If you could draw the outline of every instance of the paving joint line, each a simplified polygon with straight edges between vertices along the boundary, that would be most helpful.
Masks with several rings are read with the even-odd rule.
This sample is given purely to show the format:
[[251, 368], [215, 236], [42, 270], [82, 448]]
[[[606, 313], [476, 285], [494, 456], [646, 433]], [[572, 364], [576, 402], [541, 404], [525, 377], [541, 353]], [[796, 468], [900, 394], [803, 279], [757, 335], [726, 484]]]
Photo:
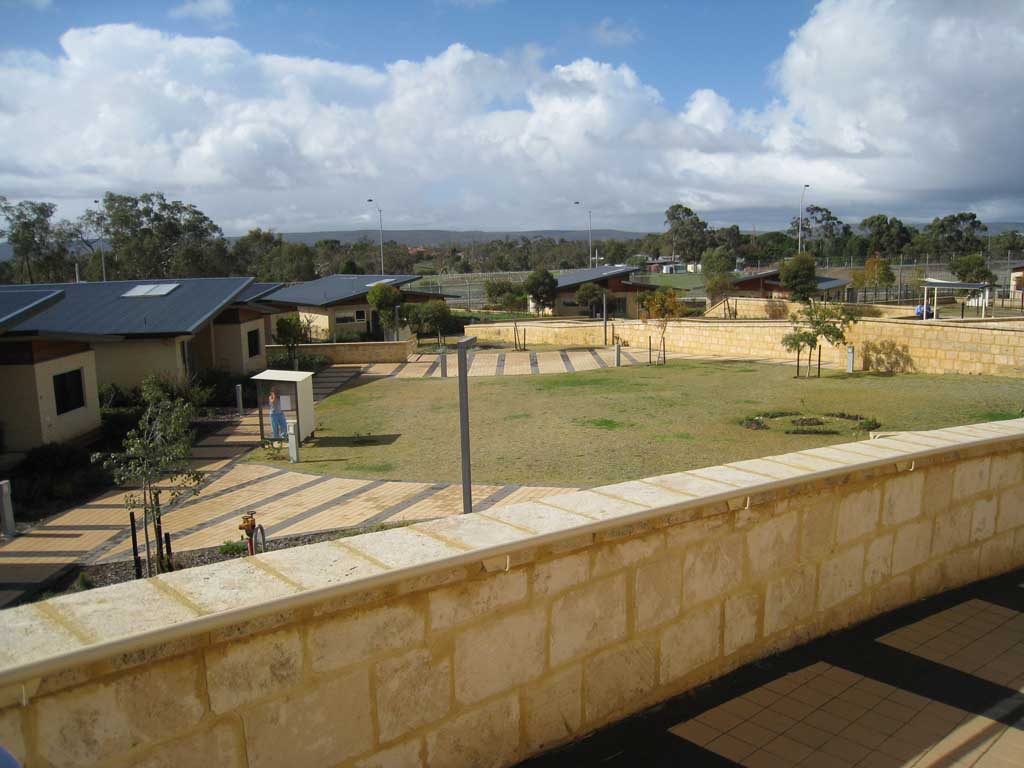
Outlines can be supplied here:
[[431, 497], [451, 485], [447, 483], [438, 483], [422, 490], [403, 500], [362, 521], [359, 525], [366, 526], [370, 526], [379, 525], [394, 515], [414, 505]]
[[503, 376], [506, 360], [506, 354], [503, 352], [498, 354], [496, 363], [495, 376]]
[[493, 492], [475, 506], [474, 511], [480, 512], [490, 508], [522, 487], [518, 485], [507, 484]]
[[567, 373], [576, 373], [575, 368], [569, 358], [568, 354], [566, 350], [560, 350], [559, 353], [562, 361]]
[[536, 352], [530, 352], [529, 355], [530, 366], [530, 370], [532, 375], [539, 375], [540, 373], [538, 358]]
[[591, 348], [589, 351], [591, 355], [599, 367], [600, 368], [607, 368], [608, 366], [606, 362], [602, 359], [595, 349]]
[[338, 495], [330, 500], [305, 510], [281, 521], [267, 528], [265, 532], [269, 536], [291, 527], [298, 523], [339, 504], [345, 503], [389, 481], [382, 480], [373, 480], [367, 482], [363, 485]]

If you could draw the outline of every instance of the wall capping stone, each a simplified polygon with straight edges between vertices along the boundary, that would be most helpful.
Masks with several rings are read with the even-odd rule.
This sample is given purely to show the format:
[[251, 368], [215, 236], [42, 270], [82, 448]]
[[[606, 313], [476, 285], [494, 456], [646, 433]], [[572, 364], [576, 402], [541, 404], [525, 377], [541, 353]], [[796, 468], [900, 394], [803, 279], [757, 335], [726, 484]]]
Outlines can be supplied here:
[[[332, 602], [358, 604], [360, 595], [372, 599], [395, 589], [404, 593], [435, 586], [438, 581], [534, 560], [539, 552], [577, 547], [603, 535], [626, 535], [645, 526], [671, 525], [744, 510], [775, 497], [783, 498], [817, 487], [880, 473], [896, 476], [935, 464], [1024, 445], [1024, 418], [899, 435], [738, 462], [557, 495], [464, 518], [456, 517], [314, 545], [346, 561], [354, 559], [377, 567], [351, 567], [343, 573], [328, 572], [325, 585], [304, 589], [302, 576], [279, 578], [275, 554], [184, 570], [156, 578], [158, 589], [146, 579], [0, 611], [0, 629], [11, 642], [0, 654], [0, 693], [12, 686], [16, 688], [39, 677], [250, 623]], [[161, 598], [174, 603], [170, 623], [134, 632], [132, 622], [119, 617], [85, 627], [75, 617], [105, 600], [108, 590], [120, 591], [118, 603], [104, 606], [109, 613], [130, 613], [142, 605], [159, 615]], [[182, 614], [182, 603], [203, 612], [204, 594], [220, 593], [213, 605], [223, 604], [223, 590], [234, 590], [251, 601], [235, 609], [211, 610], [193, 618]], [[187, 584], [178, 602], [171, 593], [182, 591], [181, 583]], [[117, 635], [102, 636], [104, 625]], [[306, 548], [311, 558], [320, 550]], [[132, 605], [136, 590], [141, 602]]]

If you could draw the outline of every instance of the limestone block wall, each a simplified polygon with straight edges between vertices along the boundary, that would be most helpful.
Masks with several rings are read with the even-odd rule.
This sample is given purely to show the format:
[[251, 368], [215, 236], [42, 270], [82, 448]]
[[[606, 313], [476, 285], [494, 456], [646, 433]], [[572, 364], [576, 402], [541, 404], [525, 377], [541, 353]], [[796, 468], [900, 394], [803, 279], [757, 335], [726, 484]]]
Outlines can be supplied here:
[[[412, 338], [396, 342], [313, 343], [299, 345], [299, 354], [322, 355], [335, 364], [397, 363], [407, 361], [409, 354], [416, 349], [416, 338]], [[287, 350], [281, 345], [267, 345], [267, 351], [283, 353]]]
[[745, 663], [942, 590], [1024, 566], [1024, 419], [925, 432], [817, 449], [628, 482], [346, 539], [285, 550], [61, 597], [0, 612], [0, 741], [28, 766], [426, 766], [509, 765], [714, 678]]
[[[704, 317], [724, 319], [764, 319], [787, 320], [792, 313], [798, 312], [803, 305], [798, 302], [794, 302], [783, 299], [772, 299], [738, 296], [731, 296], [721, 300], [708, 308]], [[847, 307], [859, 316], [868, 317], [899, 318], [913, 318], [913, 307], [878, 304], [851, 304]]]
[[[872, 361], [869, 368], [927, 373], [961, 373], [1024, 377], [1024, 330], [1015, 321], [980, 323], [863, 318], [849, 330], [848, 339], [855, 346], [858, 369], [863, 369], [867, 361]], [[781, 339], [793, 329], [789, 321], [688, 319], [669, 322], [665, 334], [666, 350], [697, 355], [753, 357], [771, 359], [792, 359], [792, 354], [783, 349]], [[528, 342], [564, 345], [600, 345], [604, 339], [600, 322], [560, 324], [519, 324], [528, 329]], [[650, 337], [656, 347], [661, 336], [661, 324], [640, 320], [617, 320], [609, 323], [609, 336], [631, 347], [646, 348]], [[512, 324], [481, 325], [476, 331], [478, 338], [512, 340]], [[845, 365], [846, 349], [826, 346], [822, 350], [822, 361]]]

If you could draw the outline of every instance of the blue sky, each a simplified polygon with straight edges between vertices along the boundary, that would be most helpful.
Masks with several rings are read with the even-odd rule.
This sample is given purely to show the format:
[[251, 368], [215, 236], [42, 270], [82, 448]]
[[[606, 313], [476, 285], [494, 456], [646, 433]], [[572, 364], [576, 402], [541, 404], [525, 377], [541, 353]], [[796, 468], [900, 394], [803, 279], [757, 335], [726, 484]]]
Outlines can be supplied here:
[[[805, 1], [769, 2], [747, 0], [728, 2], [554, 2], [505, 0], [500, 2], [411, 2], [285, 2], [238, 0], [230, 19], [173, 17], [169, 13], [180, 3], [142, 2], [121, 0], [54, 2], [39, 11], [31, 3], [1, 4], [2, 48], [30, 48], [56, 55], [60, 52], [59, 37], [67, 28], [131, 22], [184, 35], [224, 34], [256, 52], [323, 58], [381, 67], [397, 59], [423, 59], [458, 41], [476, 49], [498, 54], [527, 45], [539, 45], [549, 60], [560, 61], [587, 57], [630, 64], [644, 82], [656, 86], [670, 105], [681, 106], [697, 88], [713, 88], [741, 108], [761, 106], [773, 97], [769, 67], [785, 48], [790, 34], [806, 20], [814, 3]], [[596, 29], [610, 19], [612, 35], [601, 38]]]
[[63, 215], [75, 216], [106, 190], [133, 194], [155, 190], [198, 204], [232, 234], [257, 226], [289, 230], [360, 228], [374, 223], [365, 198], [379, 198], [394, 228], [563, 229], [577, 213], [571, 203], [579, 198], [595, 210], [595, 226], [657, 230], [669, 204], [686, 203], [715, 224], [781, 228], [794, 213], [803, 183], [811, 184], [808, 200], [853, 221], [881, 211], [917, 221], [965, 209], [995, 221], [1024, 221], [1024, 145], [1018, 138], [1024, 99], [1024, 4], [1017, 0], [836, 0], [773, 2], [537, 2], [533, 0], [431, 0], [424, 2], [259, 2], [255, 0], [174, 0], [168, 1], [0, 0], [0, 193], [11, 199], [53, 199]]

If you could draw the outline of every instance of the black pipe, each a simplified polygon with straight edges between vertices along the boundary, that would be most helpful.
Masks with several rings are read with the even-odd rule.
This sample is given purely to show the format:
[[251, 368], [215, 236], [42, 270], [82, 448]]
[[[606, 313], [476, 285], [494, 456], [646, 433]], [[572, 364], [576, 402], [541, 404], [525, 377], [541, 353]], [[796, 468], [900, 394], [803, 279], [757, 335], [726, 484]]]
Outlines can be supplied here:
[[130, 519], [131, 535], [134, 567], [136, 580], [142, 578], [141, 561], [138, 549], [138, 543], [136, 527], [136, 521], [134, 511], [129, 512]]

